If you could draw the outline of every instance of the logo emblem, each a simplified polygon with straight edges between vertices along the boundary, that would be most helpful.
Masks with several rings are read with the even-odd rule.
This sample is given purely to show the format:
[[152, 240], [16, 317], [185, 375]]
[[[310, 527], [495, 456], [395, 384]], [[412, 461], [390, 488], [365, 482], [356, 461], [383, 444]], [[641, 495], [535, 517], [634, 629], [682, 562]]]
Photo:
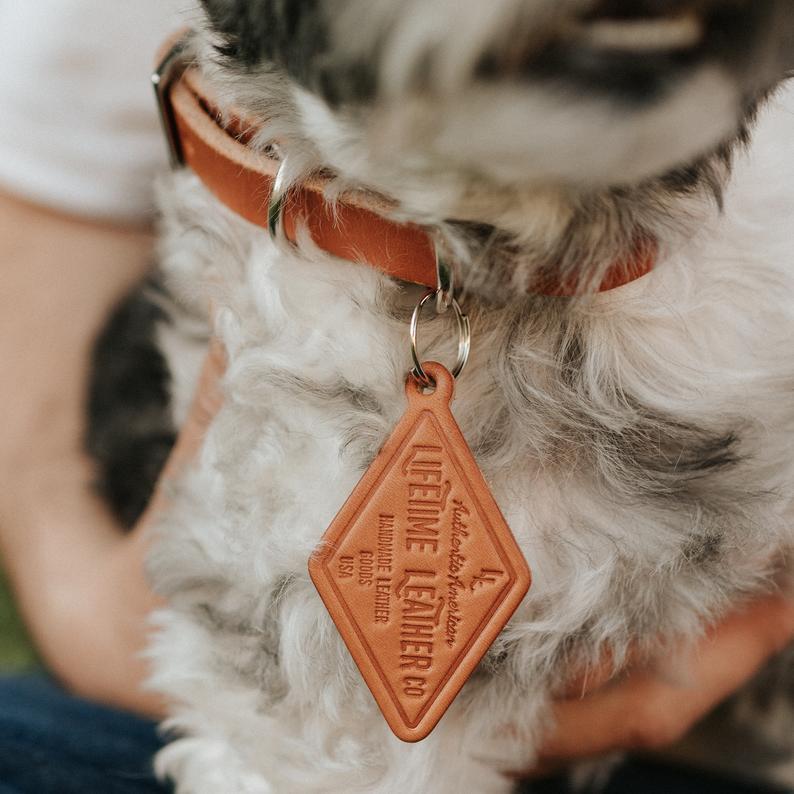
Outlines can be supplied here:
[[309, 565], [312, 579], [379, 706], [395, 735], [406, 741], [420, 741], [432, 731], [527, 592], [531, 579], [529, 569], [450, 411], [453, 377], [439, 364], [425, 366], [437, 383], [432, 395], [419, 391], [411, 378], [407, 386], [409, 409], [329, 528]]

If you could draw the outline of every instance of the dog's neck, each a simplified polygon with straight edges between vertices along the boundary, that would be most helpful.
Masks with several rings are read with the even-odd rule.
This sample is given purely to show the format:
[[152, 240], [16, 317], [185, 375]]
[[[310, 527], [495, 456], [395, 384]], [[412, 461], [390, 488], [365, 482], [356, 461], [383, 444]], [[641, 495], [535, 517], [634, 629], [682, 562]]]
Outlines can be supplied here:
[[[394, 218], [438, 229], [463, 262], [463, 280], [468, 293], [500, 303], [526, 295], [526, 284], [541, 282], [578, 283], [585, 294], [595, 293], [618, 263], [635, 263], [638, 241], [653, 240], [661, 252], [689, 236], [719, 209], [722, 192], [730, 176], [732, 152], [747, 136], [746, 128], [701, 158], [664, 175], [631, 186], [586, 188], [556, 185], [505, 186], [493, 184], [477, 173], [445, 179], [443, 175], [425, 176], [407, 172], [394, 179], [394, 170], [371, 168], [365, 159], [337, 144], [338, 133], [322, 134], [335, 122], [325, 117], [322, 123], [297, 105], [291, 85], [280, 75], [271, 71], [242, 75], [219, 64], [213, 52], [203, 49], [198, 57], [204, 76], [214, 93], [261, 123], [247, 142], [254, 149], [265, 150], [277, 138], [292, 160], [295, 177], [318, 171], [333, 175], [328, 191], [332, 196], [359, 187], [393, 200]], [[268, 85], [264, 102], [262, 84]]]

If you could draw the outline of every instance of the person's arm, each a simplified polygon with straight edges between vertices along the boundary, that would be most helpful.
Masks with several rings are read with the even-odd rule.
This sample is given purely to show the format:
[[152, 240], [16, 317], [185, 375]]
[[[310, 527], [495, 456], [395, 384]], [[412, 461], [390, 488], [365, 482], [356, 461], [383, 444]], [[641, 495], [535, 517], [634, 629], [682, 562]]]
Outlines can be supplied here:
[[[86, 416], [85, 399], [93, 340], [117, 301], [145, 274], [150, 263], [152, 238], [148, 231], [108, 226], [59, 215], [0, 194], [0, 516], [0, 551], [24, 618], [45, 663], [70, 689], [85, 696], [141, 712], [159, 713], [160, 702], [139, 688], [147, 670], [140, 654], [147, 632], [147, 616], [156, 603], [146, 584], [142, 565], [148, 538], [146, 516], [132, 534], [124, 536], [92, 488], [93, 468], [83, 449]], [[187, 445], [187, 433], [179, 441], [187, 455], [201, 431]]]
[[145, 539], [139, 532], [124, 540], [114, 521], [92, 490], [93, 469], [83, 450], [85, 395], [92, 342], [115, 303], [144, 275], [150, 262], [151, 236], [147, 231], [108, 226], [59, 215], [6, 196], [0, 196], [0, 480], [0, 550], [26, 623], [47, 665], [75, 691], [139, 710], [157, 709], [157, 704], [136, 687], [144, 669], [138, 656], [145, 630], [144, 619], [154, 602], [143, 581], [141, 561]]
[[662, 750], [679, 741], [704, 717], [753, 678], [767, 662], [794, 641], [794, 601], [782, 594], [762, 599], [733, 614], [712, 630], [676, 666], [677, 676], [653, 667], [633, 666], [611, 681], [607, 664], [601, 676], [597, 670], [576, 697], [560, 701], [555, 708], [556, 723], [541, 752], [541, 765], [552, 767], [575, 760], [628, 750], [649, 751]]

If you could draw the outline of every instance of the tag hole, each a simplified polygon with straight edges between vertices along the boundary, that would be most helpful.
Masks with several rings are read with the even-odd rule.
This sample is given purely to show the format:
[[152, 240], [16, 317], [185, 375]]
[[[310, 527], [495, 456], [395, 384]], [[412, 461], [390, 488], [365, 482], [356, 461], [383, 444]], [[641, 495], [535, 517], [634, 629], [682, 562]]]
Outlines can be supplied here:
[[429, 396], [434, 395], [438, 388], [437, 383], [432, 379], [434, 378], [428, 376], [430, 381], [430, 385], [425, 385], [418, 379], [414, 376], [415, 385], [417, 393], [423, 396]]

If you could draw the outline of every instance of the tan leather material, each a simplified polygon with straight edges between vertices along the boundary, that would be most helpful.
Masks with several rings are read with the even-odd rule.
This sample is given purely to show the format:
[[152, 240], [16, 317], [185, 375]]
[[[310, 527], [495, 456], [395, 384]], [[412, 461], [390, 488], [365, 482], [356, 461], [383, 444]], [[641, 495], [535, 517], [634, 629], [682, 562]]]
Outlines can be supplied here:
[[441, 364], [430, 363], [423, 366], [438, 386], [432, 394], [423, 394], [411, 377], [407, 383], [408, 410], [332, 523], [309, 564], [310, 575], [391, 729], [401, 740], [415, 743], [429, 735], [528, 591], [531, 581], [530, 571], [449, 409], [455, 381]]
[[[304, 223], [317, 247], [341, 258], [367, 264], [397, 279], [433, 288], [437, 286], [435, 247], [429, 233], [417, 225], [393, 221], [385, 217], [394, 206], [381, 197], [363, 191], [346, 193], [335, 203], [326, 202], [323, 192], [329, 180], [317, 173], [292, 192], [285, 209], [285, 229], [289, 238], [294, 239], [298, 223]], [[170, 90], [171, 103], [184, 161], [223, 204], [253, 224], [267, 228], [269, 201], [280, 162], [247, 146], [257, 128], [239, 116], [227, 118], [222, 123], [195, 69], [190, 69]], [[636, 255], [627, 261], [616, 262], [599, 288], [604, 291], [624, 285], [650, 272], [658, 255], [655, 242], [641, 241], [637, 246]], [[576, 279], [562, 283], [552, 274], [526, 286], [528, 292], [566, 298], [577, 292]]]
[[[628, 284], [646, 275], [652, 271], [658, 257], [658, 243], [650, 238], [644, 237], [637, 240], [632, 254], [624, 259], [616, 261], [607, 272], [599, 287], [599, 292], [606, 292]], [[562, 282], [557, 274], [546, 275], [539, 276], [534, 285], [532, 292], [552, 297], [569, 297], [575, 295], [579, 290], [578, 280], [575, 276]]]

